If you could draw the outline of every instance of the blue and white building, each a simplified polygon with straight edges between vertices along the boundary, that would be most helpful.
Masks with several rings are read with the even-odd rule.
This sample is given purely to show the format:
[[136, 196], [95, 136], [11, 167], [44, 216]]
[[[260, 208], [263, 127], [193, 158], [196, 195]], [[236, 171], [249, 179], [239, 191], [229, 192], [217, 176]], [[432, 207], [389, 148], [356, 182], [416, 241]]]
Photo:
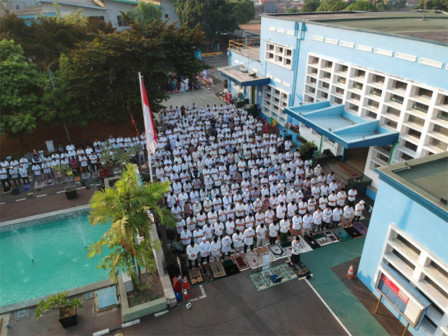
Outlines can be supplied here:
[[[417, 290], [417, 295], [397, 295], [398, 306], [405, 310], [407, 305], [418, 299], [418, 293], [424, 296], [423, 301], [430, 302], [418, 329], [410, 328], [412, 335], [433, 335], [437, 336], [448, 335], [448, 208], [447, 204], [448, 194], [448, 153], [442, 153], [391, 165], [378, 169], [380, 182], [370, 223], [362, 254], [357, 276], [378, 298], [380, 294], [377, 285], [383, 265], [403, 278], [402, 287]], [[383, 299], [383, 303], [405, 326], [407, 322], [389, 302]], [[410, 315], [418, 313], [416, 308]]]
[[335, 155], [350, 156], [350, 151], [355, 148], [365, 148], [361, 154], [365, 157], [364, 174], [373, 179], [372, 185], [376, 188], [379, 184], [379, 178], [375, 169], [388, 164], [445, 152], [448, 148], [448, 49], [446, 29], [448, 22], [448, 16], [441, 14], [428, 15], [425, 22], [418, 13], [314, 13], [301, 15], [279, 14], [263, 15], [261, 23], [260, 40], [229, 44], [229, 67], [219, 69], [230, 82], [229, 88], [233, 96], [241, 95], [260, 107], [262, 117], [269, 121], [275, 120], [279, 128], [288, 130], [290, 125], [300, 126], [300, 136], [316, 143], [321, 150], [329, 149]]

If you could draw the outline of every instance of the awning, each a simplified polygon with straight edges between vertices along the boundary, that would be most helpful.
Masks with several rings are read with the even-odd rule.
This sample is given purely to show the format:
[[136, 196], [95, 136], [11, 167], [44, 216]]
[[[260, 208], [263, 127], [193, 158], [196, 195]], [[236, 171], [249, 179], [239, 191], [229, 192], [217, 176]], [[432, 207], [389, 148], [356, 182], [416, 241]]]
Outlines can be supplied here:
[[399, 132], [382, 127], [377, 120], [364, 119], [344, 110], [344, 105], [332, 105], [327, 101], [304, 105], [286, 108], [285, 113], [299, 122], [313, 129], [320, 134], [341, 145], [346, 149], [353, 148], [388, 145], [398, 142]]
[[271, 78], [265, 77], [260, 76], [253, 72], [248, 71], [248, 69], [242, 65], [233, 65], [235, 66], [230, 66], [217, 69], [224, 77], [233, 82], [241, 86], [261, 86], [269, 84]]

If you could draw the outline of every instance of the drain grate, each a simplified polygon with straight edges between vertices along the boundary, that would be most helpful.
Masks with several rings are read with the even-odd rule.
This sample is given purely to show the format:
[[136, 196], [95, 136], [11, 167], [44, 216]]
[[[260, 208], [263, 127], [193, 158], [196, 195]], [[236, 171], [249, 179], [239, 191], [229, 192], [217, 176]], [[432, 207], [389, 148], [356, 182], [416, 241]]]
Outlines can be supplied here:
[[28, 317], [28, 309], [23, 309], [16, 312], [16, 318], [19, 319]]
[[89, 291], [91, 292], [84, 293], [83, 296], [82, 295], [84, 301], [89, 300], [94, 298], [94, 291]]

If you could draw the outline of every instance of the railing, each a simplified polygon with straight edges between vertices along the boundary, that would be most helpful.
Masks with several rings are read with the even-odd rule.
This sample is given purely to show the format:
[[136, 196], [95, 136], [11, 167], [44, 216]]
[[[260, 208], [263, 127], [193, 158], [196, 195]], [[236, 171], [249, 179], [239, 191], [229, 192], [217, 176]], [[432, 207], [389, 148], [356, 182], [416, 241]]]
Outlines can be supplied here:
[[243, 55], [256, 60], [259, 60], [260, 39], [237, 39], [235, 40], [230, 40], [229, 43], [229, 49], [237, 52]]

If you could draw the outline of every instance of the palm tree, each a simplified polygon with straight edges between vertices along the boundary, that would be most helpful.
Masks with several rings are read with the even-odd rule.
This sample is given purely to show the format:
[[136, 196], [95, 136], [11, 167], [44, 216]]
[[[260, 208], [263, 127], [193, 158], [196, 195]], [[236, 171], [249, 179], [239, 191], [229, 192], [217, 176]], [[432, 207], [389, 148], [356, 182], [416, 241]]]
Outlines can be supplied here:
[[[160, 247], [153, 240], [151, 236], [151, 225], [156, 221], [167, 226], [174, 227], [176, 222], [171, 212], [166, 208], [160, 205], [164, 195], [169, 191], [170, 182], [155, 182], [144, 184], [140, 181], [136, 164], [127, 164], [120, 179], [116, 182], [113, 188], [95, 192], [90, 201], [91, 209], [89, 219], [92, 225], [112, 223], [110, 229], [106, 231], [99, 241], [89, 246], [89, 257], [102, 252], [102, 247], [107, 246], [111, 253], [102, 259], [101, 264], [97, 267], [109, 270], [109, 277], [115, 281], [120, 271], [128, 273], [131, 277], [135, 288], [139, 287], [135, 285], [140, 283], [140, 266], [145, 268], [149, 272], [156, 270], [156, 266], [152, 250]], [[148, 209], [153, 215], [149, 216]]]

